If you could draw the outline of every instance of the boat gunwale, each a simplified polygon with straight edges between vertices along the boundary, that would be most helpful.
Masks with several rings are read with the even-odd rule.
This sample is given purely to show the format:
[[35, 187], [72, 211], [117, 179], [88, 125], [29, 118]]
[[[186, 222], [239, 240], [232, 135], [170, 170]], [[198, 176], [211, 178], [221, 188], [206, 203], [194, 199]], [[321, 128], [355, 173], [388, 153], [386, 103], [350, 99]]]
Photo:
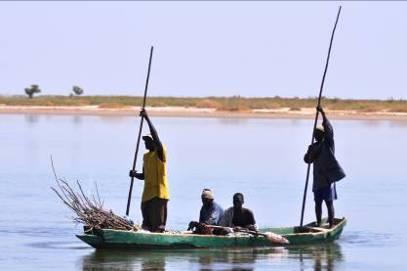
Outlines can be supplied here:
[[[261, 235], [254, 236], [253, 234], [228, 236], [229, 235], [214, 235], [194, 234], [193, 232], [169, 233], [161, 233], [145, 231], [134, 231], [111, 229], [98, 229], [95, 231], [108, 232], [118, 232], [127, 234], [144, 235], [148, 235], [168, 237], [184, 237], [207, 238], [221, 239], [224, 238], [266, 238]], [[327, 229], [320, 227], [316, 227], [306, 226], [312, 224], [311, 222], [303, 227], [308, 229], [319, 230], [316, 232], [304, 232], [281, 234], [280, 235], [284, 237], [301, 236], [307, 236], [307, 235], [315, 237], [315, 236], [324, 235], [330, 232], [334, 232], [339, 229], [344, 227], [346, 224], [346, 217], [339, 218], [339, 223], [332, 228]], [[294, 229], [295, 227], [267, 228], [267, 231], [262, 231], [258, 233], [262, 233], [273, 232], [272, 229]], [[82, 240], [79, 236], [92, 236], [101, 237], [101, 235], [92, 233], [85, 233], [76, 235], [78, 238]]]

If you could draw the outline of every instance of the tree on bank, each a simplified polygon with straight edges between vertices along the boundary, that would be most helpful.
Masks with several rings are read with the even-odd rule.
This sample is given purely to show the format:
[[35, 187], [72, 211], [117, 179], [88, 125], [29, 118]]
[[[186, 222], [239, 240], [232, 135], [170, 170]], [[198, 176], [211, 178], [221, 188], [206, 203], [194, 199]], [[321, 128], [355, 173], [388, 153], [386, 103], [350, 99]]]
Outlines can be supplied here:
[[38, 85], [32, 84], [29, 88], [25, 88], [25, 92], [31, 100], [32, 97], [33, 99], [34, 94], [42, 92], [41, 91], [41, 90]]
[[78, 86], [73, 86], [73, 89], [72, 90], [75, 95], [79, 96], [83, 94], [84, 92], [84, 90]]

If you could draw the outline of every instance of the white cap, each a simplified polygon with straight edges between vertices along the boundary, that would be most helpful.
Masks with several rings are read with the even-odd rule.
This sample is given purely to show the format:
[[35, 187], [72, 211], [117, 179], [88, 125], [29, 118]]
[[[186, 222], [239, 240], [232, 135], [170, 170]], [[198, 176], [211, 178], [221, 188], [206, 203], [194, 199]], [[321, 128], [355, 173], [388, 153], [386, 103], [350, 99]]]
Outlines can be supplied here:
[[204, 189], [203, 190], [201, 196], [203, 198], [210, 199], [214, 199], [214, 194], [212, 190], [207, 188], [206, 188]]

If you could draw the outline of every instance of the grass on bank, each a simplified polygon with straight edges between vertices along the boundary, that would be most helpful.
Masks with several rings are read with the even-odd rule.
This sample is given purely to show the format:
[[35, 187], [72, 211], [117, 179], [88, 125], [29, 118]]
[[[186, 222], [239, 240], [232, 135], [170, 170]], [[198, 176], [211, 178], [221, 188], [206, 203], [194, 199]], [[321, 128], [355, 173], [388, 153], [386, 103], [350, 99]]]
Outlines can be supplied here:
[[[298, 111], [302, 108], [311, 108], [315, 107], [316, 101], [316, 97], [304, 98], [289, 98], [277, 97], [249, 98], [237, 96], [231, 97], [205, 97], [201, 98], [185, 97], [148, 97], [147, 104], [154, 107], [175, 106], [205, 108], [213, 108], [219, 111], [244, 112], [254, 109], [268, 109], [289, 108], [290, 111]], [[127, 96], [52, 96], [42, 95], [29, 100], [26, 96], [0, 96], [0, 105], [21, 106], [98, 106], [101, 108], [122, 108], [130, 106], [141, 106], [143, 97]], [[360, 112], [375, 112], [379, 111], [396, 112], [407, 112], [407, 100], [396, 100], [392, 99], [384, 100], [361, 100], [330, 98], [324, 98], [322, 103], [325, 108], [333, 110], [352, 110]]]

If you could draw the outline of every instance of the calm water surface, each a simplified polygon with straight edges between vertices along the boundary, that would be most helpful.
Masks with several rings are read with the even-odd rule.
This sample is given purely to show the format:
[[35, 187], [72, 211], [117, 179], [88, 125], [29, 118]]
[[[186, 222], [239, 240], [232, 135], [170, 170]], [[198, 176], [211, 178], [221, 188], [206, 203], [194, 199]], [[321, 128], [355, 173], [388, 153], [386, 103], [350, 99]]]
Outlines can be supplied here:
[[[406, 227], [407, 188], [406, 144], [407, 122], [398, 121], [351, 121], [333, 120], [336, 136], [337, 156], [349, 176], [338, 184], [339, 200], [335, 202], [337, 217], [347, 216], [348, 223], [341, 239], [336, 244], [291, 248], [220, 250], [138, 251], [96, 251], [77, 239], [74, 235], [81, 232], [81, 225], [75, 226], [71, 221], [72, 214], [49, 189], [54, 183], [49, 158], [52, 153], [58, 174], [71, 181], [79, 180], [91, 194], [97, 181], [105, 206], [122, 216], [125, 212], [129, 184], [128, 171], [132, 164], [139, 121], [136, 117], [31, 115], [0, 115], [1, 168], [0, 175], [0, 201], [1, 205], [0, 226], [0, 266], [2, 270], [129, 270], [263, 270], [267, 269], [282, 270], [407, 270], [407, 264], [403, 258], [407, 251]], [[260, 227], [298, 225], [306, 167], [301, 158], [309, 143], [312, 120], [248, 119], [186, 118], [152, 118], [162, 139], [168, 149], [168, 169], [171, 197], [169, 204], [168, 229], [184, 230], [189, 221], [198, 219], [201, 189], [207, 187], [214, 189], [216, 201], [226, 208], [232, 204], [232, 195], [236, 192], [244, 192], [247, 206], [253, 210]], [[143, 182], [136, 182], [130, 215], [136, 223], [141, 221], [139, 206]], [[309, 190], [305, 221], [314, 220], [312, 195]]]

